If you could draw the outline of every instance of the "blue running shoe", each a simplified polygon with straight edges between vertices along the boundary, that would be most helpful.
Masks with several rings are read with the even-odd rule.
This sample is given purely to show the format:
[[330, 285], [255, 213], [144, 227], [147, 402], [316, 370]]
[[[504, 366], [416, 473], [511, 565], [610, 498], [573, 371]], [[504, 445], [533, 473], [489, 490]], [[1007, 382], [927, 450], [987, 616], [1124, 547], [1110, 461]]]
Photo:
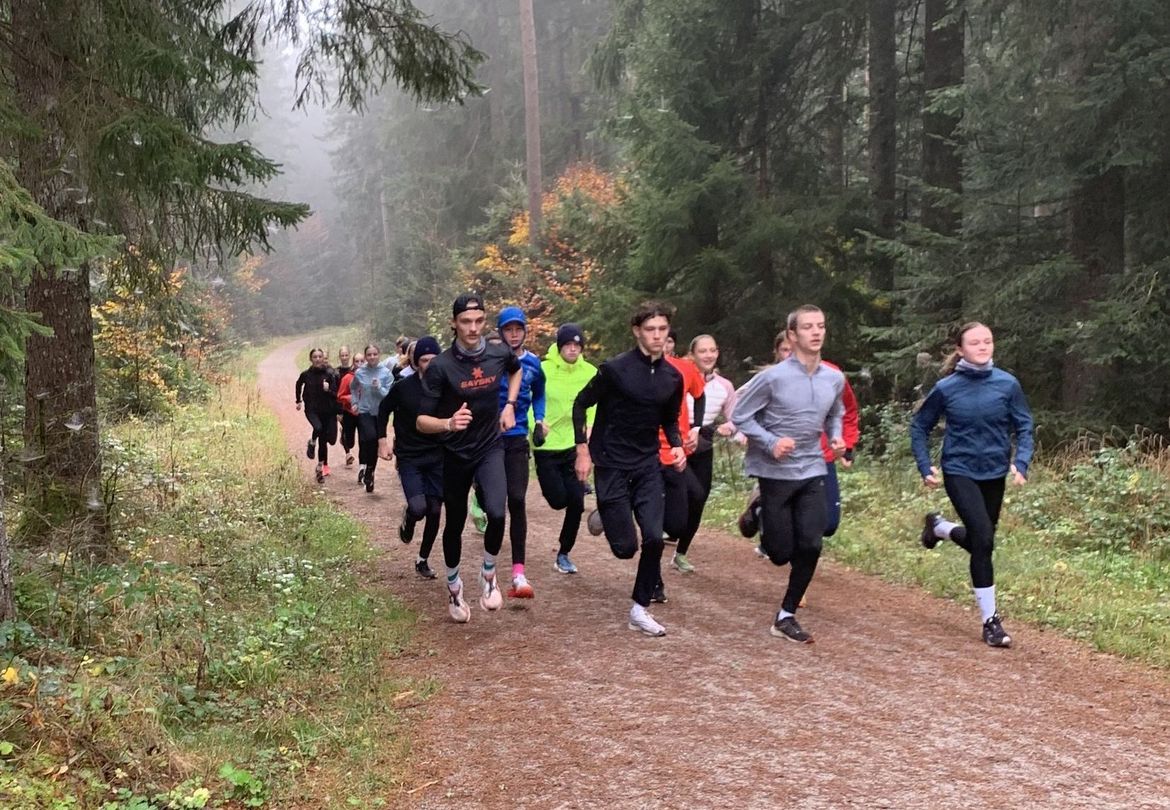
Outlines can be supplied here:
[[558, 553], [554, 565], [556, 571], [563, 574], [574, 574], [578, 573], [578, 569], [568, 556], [567, 554]]

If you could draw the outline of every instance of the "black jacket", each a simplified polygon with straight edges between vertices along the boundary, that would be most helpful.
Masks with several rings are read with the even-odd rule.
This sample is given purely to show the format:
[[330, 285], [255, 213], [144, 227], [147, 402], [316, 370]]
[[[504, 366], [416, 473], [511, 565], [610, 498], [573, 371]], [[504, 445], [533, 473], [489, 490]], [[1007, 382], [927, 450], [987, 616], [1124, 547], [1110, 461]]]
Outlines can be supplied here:
[[306, 411], [325, 414], [336, 414], [338, 410], [337, 397], [339, 379], [335, 370], [331, 367], [319, 368], [311, 367], [302, 372], [296, 381], [295, 398], [298, 405], [303, 400]]
[[683, 378], [663, 356], [653, 361], [638, 348], [614, 357], [601, 365], [596, 376], [583, 388], [574, 401], [573, 420], [576, 444], [585, 443], [586, 411], [593, 406], [598, 406], [588, 447], [596, 466], [632, 469], [658, 462], [660, 428], [664, 431], [670, 446], [682, 447], [678, 422], [683, 395]]

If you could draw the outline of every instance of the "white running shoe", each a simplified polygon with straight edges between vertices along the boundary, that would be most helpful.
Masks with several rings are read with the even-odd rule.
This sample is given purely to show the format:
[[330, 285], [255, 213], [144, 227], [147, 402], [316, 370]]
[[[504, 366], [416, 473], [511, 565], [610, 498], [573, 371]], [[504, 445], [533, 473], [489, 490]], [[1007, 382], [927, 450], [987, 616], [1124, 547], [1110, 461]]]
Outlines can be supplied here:
[[471, 617], [471, 610], [464, 600], [463, 595], [463, 584], [461, 579], [457, 581], [457, 586], [454, 590], [448, 585], [448, 602], [449, 613], [453, 621], [457, 623], [468, 623]]
[[661, 637], [666, 635], [666, 629], [654, 619], [647, 609], [636, 603], [630, 608], [628, 627], [632, 630], [638, 631], [646, 635], [654, 637]]
[[481, 594], [479, 602], [483, 609], [489, 611], [494, 611], [501, 608], [503, 603], [503, 598], [497, 584], [497, 575], [493, 572], [489, 577], [485, 577], [484, 573], [481, 568], [479, 577], [481, 589]]

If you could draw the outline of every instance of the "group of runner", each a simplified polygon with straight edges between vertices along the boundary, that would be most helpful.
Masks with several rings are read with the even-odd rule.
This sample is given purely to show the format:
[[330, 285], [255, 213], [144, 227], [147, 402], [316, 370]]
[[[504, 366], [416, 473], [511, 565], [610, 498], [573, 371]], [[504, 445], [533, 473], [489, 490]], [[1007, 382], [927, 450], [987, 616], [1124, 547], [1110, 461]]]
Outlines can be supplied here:
[[[841, 518], [837, 465], [851, 466], [859, 434], [856, 397], [840, 369], [820, 358], [827, 330], [822, 310], [807, 304], [790, 313], [775, 343], [775, 361], [738, 390], [718, 372], [719, 346], [710, 334], [693, 338], [686, 357], [677, 357], [672, 307], [654, 301], [640, 305], [629, 320], [635, 346], [595, 367], [582, 357], [586, 337], [575, 323], [562, 324], [543, 359], [527, 350], [528, 324], [522, 308], [505, 306], [497, 316], [492, 340], [483, 297], [467, 292], [452, 305], [453, 342], [444, 350], [434, 336], [399, 340], [395, 357], [383, 363], [378, 346], [366, 346], [358, 363], [343, 346], [335, 370], [318, 348], [296, 383], [296, 399], [314, 430], [305, 452], [317, 461], [317, 481], [329, 476], [328, 451], [340, 431], [347, 467], [354, 465], [353, 446], [358, 446], [358, 482], [373, 493], [377, 461], [395, 459], [406, 505], [397, 534], [410, 544], [418, 523], [425, 524], [414, 568], [425, 579], [437, 578], [428, 561], [444, 510], [442, 546], [448, 612], [456, 623], [472, 618], [460, 569], [470, 500], [483, 513], [483, 553], [477, 576], [481, 609], [496, 612], [504, 603], [497, 568], [507, 525], [511, 551], [510, 599], [532, 599], [535, 591], [526, 574], [527, 492], [531, 454], [542, 494], [551, 508], [564, 512], [553, 569], [568, 576], [579, 571], [571, 558], [592, 484], [598, 505], [586, 522], [591, 534], [604, 534], [615, 557], [638, 558], [628, 617], [629, 628], [655, 638], [667, 634], [650, 605], [667, 601], [661, 570], [665, 543], [676, 543], [670, 565], [685, 575], [696, 570], [688, 555], [711, 490], [715, 440], [720, 438], [745, 444], [744, 469], [758, 482], [738, 523], [742, 535], [761, 537], [756, 553], [790, 570], [786, 589], [769, 631], [777, 637], [808, 643], [813, 638], [796, 619], [820, 557], [823, 537], [834, 534]], [[928, 549], [949, 538], [969, 553], [971, 575], [987, 645], [1011, 646], [996, 609], [992, 554], [1005, 481], [1024, 484], [1032, 451], [1032, 420], [1019, 382], [993, 364], [994, 340], [988, 327], [973, 322], [961, 328], [945, 375], [926, 398], [911, 426], [912, 450], [926, 487], [944, 486], [962, 524], [932, 513], [925, 518], [921, 541]], [[940, 471], [932, 465], [928, 438], [941, 418], [946, 422]]]

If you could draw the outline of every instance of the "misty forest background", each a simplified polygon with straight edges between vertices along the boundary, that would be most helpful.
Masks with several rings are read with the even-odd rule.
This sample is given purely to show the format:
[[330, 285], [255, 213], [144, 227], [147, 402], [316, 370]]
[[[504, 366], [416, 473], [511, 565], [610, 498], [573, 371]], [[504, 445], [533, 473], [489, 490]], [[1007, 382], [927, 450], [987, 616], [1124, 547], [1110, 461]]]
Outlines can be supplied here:
[[[358, 530], [300, 500], [278, 436], [246, 389], [257, 350], [275, 338], [322, 330], [389, 347], [396, 335], [445, 334], [451, 298], [468, 288], [529, 311], [533, 346], [543, 351], [559, 322], [581, 322], [594, 360], [628, 348], [627, 311], [648, 296], [675, 304], [680, 335], [717, 335], [724, 373], [739, 383], [770, 356], [772, 339], [790, 308], [813, 301], [828, 314], [826, 357], [844, 367], [864, 407], [862, 463], [907, 470], [905, 422], [963, 321], [981, 319], [996, 331], [998, 364], [1019, 376], [1037, 414], [1042, 459], [1063, 496], [1041, 485], [1022, 513], [1054, 546], [1131, 555], [1165, 599], [1170, 533], [1165, 437], [1170, 408], [1170, 17], [1156, 0], [386, 0], [0, 0], [0, 648], [0, 789], [57, 790], [42, 779], [6, 776], [12, 755], [39, 774], [81, 751], [90, 769], [72, 788], [122, 795], [112, 807], [161, 807], [202, 790], [175, 751], [174, 730], [192, 734], [300, 688], [279, 674], [325, 620], [294, 607], [352, 590], [347, 571], [308, 573], [280, 554], [285, 537], [315, 538], [304, 560], [343, 558]], [[232, 798], [263, 803], [271, 785], [323, 753], [272, 729], [268, 759], [217, 773]], [[246, 633], [228, 618], [252, 607], [259, 582], [285, 611]], [[101, 681], [139, 668], [140, 645], [160, 651], [141, 695]], [[846, 488], [886, 506], [906, 480], [872, 478]], [[161, 706], [150, 726], [110, 718], [139, 704]], [[341, 645], [360, 638], [352, 610], [332, 626]], [[57, 704], [4, 693], [32, 683]], [[156, 738], [154, 759], [127, 742], [131, 734]]]

